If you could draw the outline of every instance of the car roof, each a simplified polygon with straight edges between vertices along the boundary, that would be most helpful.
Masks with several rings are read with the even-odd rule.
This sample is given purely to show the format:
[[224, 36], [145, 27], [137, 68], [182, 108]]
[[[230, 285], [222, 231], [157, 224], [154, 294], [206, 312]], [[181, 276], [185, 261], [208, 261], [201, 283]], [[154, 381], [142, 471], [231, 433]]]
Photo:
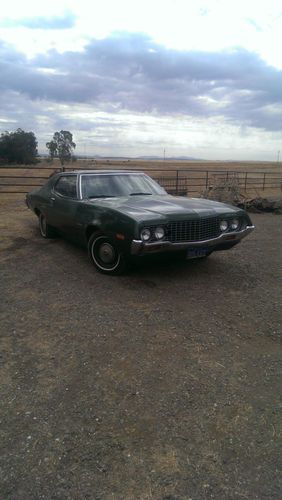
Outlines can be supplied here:
[[144, 173], [144, 172], [136, 170], [100, 170], [96, 170], [92, 169], [94, 170], [80, 170], [64, 172], [60, 172], [60, 175], [73, 174], [121, 174], [119, 173], [126, 174], [137, 174]]

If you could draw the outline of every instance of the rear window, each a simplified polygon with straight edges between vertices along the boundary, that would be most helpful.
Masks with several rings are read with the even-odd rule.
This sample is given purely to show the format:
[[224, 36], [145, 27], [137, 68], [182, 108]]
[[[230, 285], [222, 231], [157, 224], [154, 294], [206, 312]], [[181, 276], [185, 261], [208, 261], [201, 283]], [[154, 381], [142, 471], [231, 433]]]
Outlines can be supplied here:
[[72, 175], [74, 176], [61, 176], [57, 182], [54, 189], [58, 193], [63, 196], [64, 196], [72, 198], [77, 198], [77, 176]]

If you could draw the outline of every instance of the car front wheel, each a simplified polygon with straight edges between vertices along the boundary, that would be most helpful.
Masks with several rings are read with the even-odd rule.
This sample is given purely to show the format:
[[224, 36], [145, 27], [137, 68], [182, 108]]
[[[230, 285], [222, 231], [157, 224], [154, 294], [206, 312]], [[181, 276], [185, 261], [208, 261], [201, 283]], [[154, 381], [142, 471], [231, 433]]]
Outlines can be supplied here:
[[53, 238], [56, 236], [54, 228], [47, 223], [46, 218], [41, 212], [39, 215], [39, 225], [40, 233], [43, 238]]
[[88, 245], [88, 249], [89, 255], [93, 263], [99, 272], [111, 275], [120, 275], [125, 271], [127, 267], [127, 263], [124, 254], [120, 252], [115, 243], [102, 233], [98, 232], [92, 234], [89, 240]]

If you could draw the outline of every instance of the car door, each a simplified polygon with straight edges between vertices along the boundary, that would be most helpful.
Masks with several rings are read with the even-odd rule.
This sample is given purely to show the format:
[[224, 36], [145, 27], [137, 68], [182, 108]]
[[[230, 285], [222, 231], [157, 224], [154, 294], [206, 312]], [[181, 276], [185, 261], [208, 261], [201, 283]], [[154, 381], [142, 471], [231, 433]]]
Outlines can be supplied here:
[[78, 220], [77, 214], [80, 201], [78, 198], [77, 183], [77, 174], [67, 174], [60, 177], [53, 187], [51, 194], [51, 204], [49, 220], [49, 224], [60, 230], [62, 232], [75, 239], [80, 238], [80, 234], [82, 231], [82, 227]]

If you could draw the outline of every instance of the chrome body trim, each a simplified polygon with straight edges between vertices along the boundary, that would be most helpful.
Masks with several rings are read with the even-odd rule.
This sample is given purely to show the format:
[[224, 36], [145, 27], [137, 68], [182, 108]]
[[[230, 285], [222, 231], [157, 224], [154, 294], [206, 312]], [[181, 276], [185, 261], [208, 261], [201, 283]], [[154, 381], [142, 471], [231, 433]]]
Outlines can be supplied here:
[[245, 237], [255, 229], [254, 225], [251, 226], [246, 226], [243, 230], [235, 232], [230, 232], [222, 233], [219, 237], [207, 240], [201, 241], [193, 241], [177, 243], [173, 243], [169, 241], [159, 241], [150, 243], [146, 243], [141, 240], [133, 240], [131, 244], [131, 255], [142, 255], [154, 253], [165, 252], [179, 251], [195, 247], [212, 246], [210, 247], [219, 245], [223, 243], [233, 243], [238, 242]]

